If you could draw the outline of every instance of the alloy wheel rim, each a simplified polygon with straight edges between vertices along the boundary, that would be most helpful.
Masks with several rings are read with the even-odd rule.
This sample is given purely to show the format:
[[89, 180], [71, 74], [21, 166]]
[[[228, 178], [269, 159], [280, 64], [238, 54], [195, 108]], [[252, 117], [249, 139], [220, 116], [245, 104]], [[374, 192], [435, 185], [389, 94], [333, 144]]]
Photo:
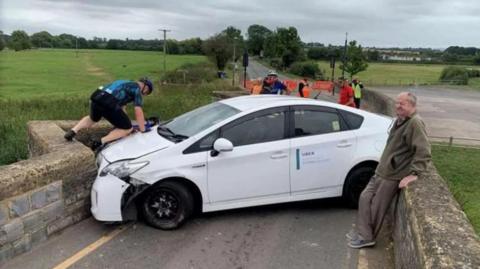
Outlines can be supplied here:
[[161, 220], [170, 220], [175, 219], [178, 213], [178, 204], [179, 206], [178, 200], [173, 194], [167, 191], [161, 191], [160, 193], [151, 199], [148, 205], [149, 208], [156, 217]]

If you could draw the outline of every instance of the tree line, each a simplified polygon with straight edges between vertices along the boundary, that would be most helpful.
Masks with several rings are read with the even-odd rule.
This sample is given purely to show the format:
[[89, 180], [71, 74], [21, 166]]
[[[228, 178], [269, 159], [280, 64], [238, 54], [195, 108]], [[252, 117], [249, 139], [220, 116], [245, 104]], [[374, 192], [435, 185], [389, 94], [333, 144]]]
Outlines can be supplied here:
[[[88, 40], [83, 37], [79, 37], [69, 34], [53, 35], [46, 31], [37, 32], [29, 36], [25, 31], [17, 30], [10, 35], [5, 35], [0, 30], [0, 51], [7, 47], [13, 50], [17, 51], [35, 48], [50, 48], [79, 49], [98, 49], [129, 50], [158, 51], [163, 49], [164, 40], [127, 39], [123, 40], [117, 39], [108, 39], [100, 37], [94, 37]], [[167, 45], [170, 54], [202, 54], [202, 40], [199, 38], [193, 38], [180, 41], [174, 40], [167, 40]]]
[[[368, 68], [368, 62], [385, 61], [381, 54], [386, 52], [397, 53], [416, 54], [420, 58], [428, 58], [430, 63], [447, 63], [480, 64], [480, 48], [452, 46], [443, 51], [426, 48], [397, 48], [381, 49], [371, 48], [365, 49], [354, 40], [349, 42], [346, 52], [344, 46], [326, 45], [317, 42], [303, 43], [295, 27], [279, 27], [273, 30], [257, 23], [249, 26], [245, 35], [237, 28], [230, 26], [206, 39], [194, 38], [179, 41], [172, 39], [166, 40], [167, 54], [202, 54], [208, 56], [217, 66], [218, 70], [224, 70], [229, 61], [238, 61], [245, 51], [252, 55], [263, 58], [274, 68], [290, 71], [298, 75], [314, 77], [323, 77], [325, 72], [319, 69], [315, 61], [322, 60], [331, 61], [336, 60], [340, 67], [352, 76]], [[24, 31], [18, 30], [7, 36], [0, 31], [0, 50], [6, 47], [16, 51], [33, 48], [101, 49], [128, 50], [163, 51], [164, 40], [155, 39], [151, 40], [139, 39], [108, 39], [100, 37], [89, 39], [68, 34], [53, 35], [46, 31], [35, 33], [30, 36]], [[345, 66], [342, 65], [345, 56]]]
[[[222, 31], [206, 39], [194, 38], [179, 41], [171, 39], [166, 41], [167, 53], [172, 54], [204, 54], [215, 63], [220, 71], [225, 69], [228, 62], [232, 60], [236, 62], [246, 52], [266, 59], [273, 68], [291, 71], [299, 75], [315, 77], [323, 74], [315, 62], [307, 60], [317, 60], [323, 58], [315, 56], [315, 49], [308, 47], [301, 39], [295, 27], [281, 27], [271, 30], [261, 25], [255, 24], [248, 27], [245, 40], [240, 29], [230, 26]], [[125, 39], [125, 40], [94, 37], [89, 40], [69, 34], [53, 35], [46, 31], [35, 33], [30, 36], [24, 31], [16, 30], [10, 35], [0, 34], [1, 49], [6, 46], [11, 49], [17, 51], [34, 48], [99, 49], [128, 50], [139, 50], [162, 51], [164, 40]], [[361, 47], [354, 42], [349, 45], [349, 57], [352, 61], [348, 62], [345, 68], [351, 74], [361, 71], [367, 67], [366, 60], [361, 51]], [[340, 47], [335, 47], [332, 56], [340, 58]], [[362, 63], [354, 64], [355, 59]]]

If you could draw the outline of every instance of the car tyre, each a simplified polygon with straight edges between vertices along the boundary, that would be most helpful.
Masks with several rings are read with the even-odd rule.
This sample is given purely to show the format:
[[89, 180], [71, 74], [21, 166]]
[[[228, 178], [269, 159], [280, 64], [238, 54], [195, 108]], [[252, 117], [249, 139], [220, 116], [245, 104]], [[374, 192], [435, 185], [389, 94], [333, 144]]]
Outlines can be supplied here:
[[166, 181], [153, 186], [145, 195], [141, 205], [141, 210], [145, 220], [150, 225], [159, 229], [168, 230], [175, 229], [181, 226], [192, 213], [194, 206], [193, 197], [188, 189], [182, 184], [170, 181]]
[[374, 175], [376, 167], [372, 166], [363, 166], [356, 168], [349, 173], [345, 182], [343, 190], [343, 198], [348, 206], [352, 208], [358, 208], [358, 204], [360, 196], [362, 192], [365, 188], [369, 182], [372, 176]]

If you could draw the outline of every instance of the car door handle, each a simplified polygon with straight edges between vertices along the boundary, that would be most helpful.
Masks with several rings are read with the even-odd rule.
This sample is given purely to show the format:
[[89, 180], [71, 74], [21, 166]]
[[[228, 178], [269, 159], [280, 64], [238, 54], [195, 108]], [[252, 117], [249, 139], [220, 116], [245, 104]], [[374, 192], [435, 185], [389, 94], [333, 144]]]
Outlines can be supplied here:
[[288, 157], [289, 156], [285, 153], [278, 153], [280, 154], [275, 154], [271, 155], [271, 159], [280, 159]]
[[352, 146], [354, 144], [347, 142], [349, 141], [341, 141], [338, 145], [337, 143], [337, 147], [340, 148], [344, 148]]

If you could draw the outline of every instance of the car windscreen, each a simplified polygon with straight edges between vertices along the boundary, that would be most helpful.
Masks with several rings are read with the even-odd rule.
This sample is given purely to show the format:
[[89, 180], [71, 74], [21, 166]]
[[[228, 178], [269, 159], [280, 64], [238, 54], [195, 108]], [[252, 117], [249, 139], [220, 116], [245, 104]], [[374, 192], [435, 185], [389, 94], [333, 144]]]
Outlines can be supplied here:
[[168, 128], [173, 133], [188, 137], [192, 136], [210, 127], [219, 122], [236, 114], [240, 112], [240, 110], [219, 102], [216, 102], [196, 109], [181, 115], [164, 124], [162, 127]]

